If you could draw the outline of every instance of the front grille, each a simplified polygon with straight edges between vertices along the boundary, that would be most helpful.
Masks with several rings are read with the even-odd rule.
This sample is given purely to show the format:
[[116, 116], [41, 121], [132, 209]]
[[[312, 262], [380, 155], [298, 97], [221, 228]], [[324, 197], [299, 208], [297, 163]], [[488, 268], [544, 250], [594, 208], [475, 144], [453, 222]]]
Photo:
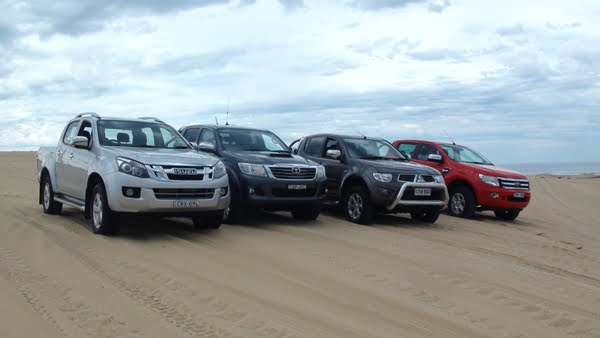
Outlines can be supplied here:
[[212, 199], [215, 193], [215, 189], [153, 189], [156, 199], [167, 200], [192, 199]]
[[434, 176], [430, 175], [424, 175], [404, 174], [400, 174], [398, 177], [399, 182], [400, 181], [426, 183], [430, 183], [435, 182]]
[[168, 178], [171, 180], [180, 180], [191, 181], [196, 180], [200, 181], [204, 179], [204, 175], [203, 174], [193, 175], [181, 175], [171, 174], [167, 174]]
[[[282, 179], [310, 180], [314, 179], [316, 174], [316, 168], [304, 167], [270, 167], [269, 169], [275, 178]], [[293, 170], [296, 169], [296, 172]]]
[[529, 181], [525, 179], [520, 179], [502, 178], [498, 178], [499, 183], [502, 188], [510, 189], [525, 190], [529, 190], [530, 186]]
[[401, 200], [418, 201], [443, 201], [445, 198], [443, 190], [439, 189], [434, 189], [432, 188], [430, 196], [415, 196], [414, 194], [414, 190], [415, 188], [411, 187], [407, 188], [402, 196]]
[[314, 196], [316, 192], [316, 188], [311, 188], [299, 190], [282, 188], [273, 188], [272, 191], [272, 195], [278, 197], [309, 197]]

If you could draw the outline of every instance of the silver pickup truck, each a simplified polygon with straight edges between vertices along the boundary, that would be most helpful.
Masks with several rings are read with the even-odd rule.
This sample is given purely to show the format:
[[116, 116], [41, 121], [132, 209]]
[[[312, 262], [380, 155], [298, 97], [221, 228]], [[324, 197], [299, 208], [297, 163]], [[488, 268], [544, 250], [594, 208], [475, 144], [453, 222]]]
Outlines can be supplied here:
[[156, 118], [103, 118], [93, 112], [78, 115], [66, 125], [56, 148], [40, 148], [37, 155], [37, 164], [39, 187], [39, 202], [46, 214], [60, 214], [63, 204], [79, 208], [90, 221], [93, 232], [107, 235], [114, 234], [118, 229], [120, 216], [129, 213], [147, 213], [155, 216], [174, 217], [191, 217], [195, 227], [218, 228], [222, 222], [223, 212], [229, 205], [230, 197], [228, 179], [224, 165], [215, 157], [198, 153], [176, 130]]

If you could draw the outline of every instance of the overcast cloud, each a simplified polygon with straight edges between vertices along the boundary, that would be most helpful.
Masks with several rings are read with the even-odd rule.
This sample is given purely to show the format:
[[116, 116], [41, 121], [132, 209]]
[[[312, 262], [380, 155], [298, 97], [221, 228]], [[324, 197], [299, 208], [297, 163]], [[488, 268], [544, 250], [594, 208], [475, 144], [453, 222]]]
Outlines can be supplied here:
[[311, 1], [305, 0], [115, 1], [23, 1], [0, 1], [0, 150], [32, 149], [55, 144], [67, 120], [82, 111], [95, 111], [107, 116], [156, 116], [177, 127], [190, 123], [213, 123], [216, 116], [222, 123], [230, 99], [230, 123], [272, 129], [286, 141], [315, 132], [363, 133], [392, 140], [400, 138], [446, 139], [443, 128], [458, 142], [476, 148], [498, 163], [600, 160], [600, 2], [594, 0], [537, 2], [464, 0], [383, 0]]

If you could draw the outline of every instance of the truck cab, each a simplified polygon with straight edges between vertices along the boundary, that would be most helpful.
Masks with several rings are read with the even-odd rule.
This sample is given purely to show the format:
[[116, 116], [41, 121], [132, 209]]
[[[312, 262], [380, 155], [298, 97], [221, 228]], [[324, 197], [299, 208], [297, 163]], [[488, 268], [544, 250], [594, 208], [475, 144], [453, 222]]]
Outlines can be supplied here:
[[529, 179], [525, 175], [516, 171], [496, 166], [482, 155], [467, 147], [451, 143], [435, 142], [419, 140], [398, 140], [392, 143], [403, 154], [411, 157], [413, 162], [427, 165], [440, 171], [443, 175], [449, 190], [450, 197], [448, 209], [451, 215], [466, 218], [472, 217], [475, 211], [492, 210], [498, 218], [506, 220], [515, 220], [521, 211], [528, 206], [531, 198]]
[[377, 138], [331, 134], [315, 134], [293, 142], [292, 146], [298, 154], [325, 167], [327, 176], [327, 200], [340, 205], [349, 221], [361, 224], [370, 224], [376, 213], [409, 213], [413, 219], [432, 223], [436, 221], [440, 212], [446, 205], [448, 198], [447, 190], [441, 174], [436, 170], [420, 164], [412, 163], [387, 141]]
[[276, 135], [268, 130], [238, 127], [226, 125], [193, 125], [180, 128], [179, 132], [201, 152], [216, 155], [226, 166], [232, 192], [231, 206], [225, 212], [225, 222], [242, 223], [246, 221], [248, 214], [254, 210], [261, 209], [269, 211], [290, 211], [296, 219], [313, 220], [318, 217], [326, 189], [325, 169], [322, 165], [293, 154], [286, 144]]

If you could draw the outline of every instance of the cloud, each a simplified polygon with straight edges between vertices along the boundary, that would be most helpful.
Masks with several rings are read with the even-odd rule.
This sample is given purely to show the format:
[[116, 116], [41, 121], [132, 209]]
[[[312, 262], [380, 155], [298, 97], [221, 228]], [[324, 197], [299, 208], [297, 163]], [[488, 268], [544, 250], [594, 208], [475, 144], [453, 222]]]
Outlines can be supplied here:
[[427, 2], [424, 0], [354, 0], [350, 2], [351, 6], [361, 9], [366, 10], [379, 10], [399, 8], [404, 7], [410, 4], [418, 3], [422, 3]]
[[515, 25], [503, 27], [499, 28], [496, 30], [498, 34], [507, 36], [514, 35], [519, 35], [525, 33], [525, 29], [522, 24], [515, 24]]
[[291, 11], [304, 7], [304, 1], [302, 0], [278, 0], [281, 5], [283, 5], [286, 10], [287, 11]]

